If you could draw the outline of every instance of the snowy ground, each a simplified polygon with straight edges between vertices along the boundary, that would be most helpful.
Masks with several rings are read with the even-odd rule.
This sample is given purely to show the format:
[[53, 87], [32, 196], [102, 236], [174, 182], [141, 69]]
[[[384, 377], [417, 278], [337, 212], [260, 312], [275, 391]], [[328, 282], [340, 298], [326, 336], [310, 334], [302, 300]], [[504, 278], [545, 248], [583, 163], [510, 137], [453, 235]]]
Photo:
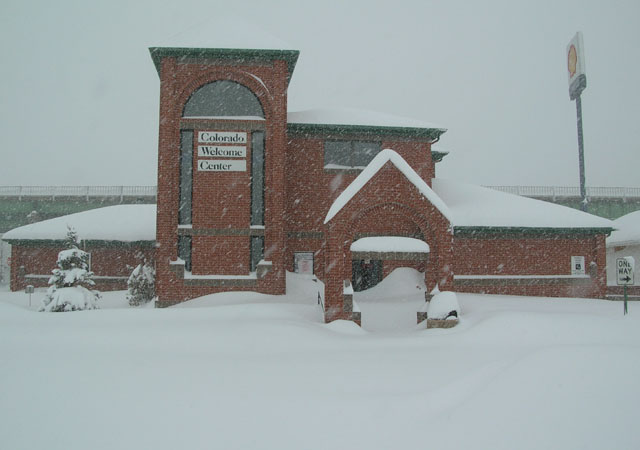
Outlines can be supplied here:
[[[316, 282], [291, 275], [288, 296], [275, 297], [246, 293], [211, 295], [170, 309], [127, 308], [123, 292], [106, 293], [102, 310], [67, 313], [37, 313], [27, 308], [28, 295], [0, 290], [0, 449], [373, 449], [438, 448], [483, 449], [640, 449], [640, 429], [636, 427], [640, 411], [640, 303], [630, 303], [630, 315], [622, 316], [622, 303], [591, 300], [529, 298], [498, 296], [458, 295], [463, 315], [459, 326], [448, 330], [430, 330], [414, 325], [416, 306], [420, 307], [425, 291], [414, 271], [403, 269], [375, 288], [355, 296], [362, 310], [364, 330], [346, 321], [323, 325], [315, 300]], [[34, 308], [41, 295], [34, 294]]]

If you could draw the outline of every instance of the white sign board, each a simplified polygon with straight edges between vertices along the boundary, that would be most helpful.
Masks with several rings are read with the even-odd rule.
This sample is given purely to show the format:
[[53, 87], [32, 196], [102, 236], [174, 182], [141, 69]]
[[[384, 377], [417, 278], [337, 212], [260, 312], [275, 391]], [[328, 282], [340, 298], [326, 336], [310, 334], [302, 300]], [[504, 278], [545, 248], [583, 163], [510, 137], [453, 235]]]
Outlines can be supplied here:
[[198, 157], [214, 157], [235, 158], [246, 157], [246, 146], [221, 146], [215, 145], [211, 146], [205, 145], [198, 145]]
[[576, 34], [567, 46], [567, 60], [568, 78], [569, 86], [581, 75], [586, 75], [586, 70], [585, 65], [582, 32], [577, 32]]
[[628, 257], [616, 258], [616, 276], [618, 285], [634, 285], [634, 279], [635, 261], [633, 257], [627, 256]]
[[572, 100], [579, 96], [586, 86], [586, 73], [584, 53], [584, 45], [581, 31], [576, 33], [576, 34], [567, 46], [566, 56], [567, 60], [568, 81], [570, 94]]
[[313, 252], [295, 252], [294, 255], [294, 269], [296, 273], [304, 274], [313, 275], [314, 271], [313, 262], [314, 256]]
[[198, 142], [202, 143], [219, 144], [247, 144], [247, 132], [234, 132], [212, 131], [198, 131]]
[[585, 257], [583, 256], [572, 256], [571, 259], [571, 274], [574, 275], [585, 275]]
[[199, 160], [197, 166], [198, 164], [198, 171], [226, 172], [235, 172], [246, 171], [246, 160]]

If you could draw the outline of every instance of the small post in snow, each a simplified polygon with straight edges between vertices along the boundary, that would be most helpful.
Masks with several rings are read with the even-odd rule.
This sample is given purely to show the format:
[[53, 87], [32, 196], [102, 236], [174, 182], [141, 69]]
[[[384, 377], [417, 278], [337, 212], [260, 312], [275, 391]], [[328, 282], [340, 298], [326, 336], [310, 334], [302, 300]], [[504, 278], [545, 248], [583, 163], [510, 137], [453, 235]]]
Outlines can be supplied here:
[[34, 286], [32, 285], [27, 285], [25, 288], [25, 293], [28, 294], [29, 294], [29, 307], [31, 307], [31, 297], [34, 292]]

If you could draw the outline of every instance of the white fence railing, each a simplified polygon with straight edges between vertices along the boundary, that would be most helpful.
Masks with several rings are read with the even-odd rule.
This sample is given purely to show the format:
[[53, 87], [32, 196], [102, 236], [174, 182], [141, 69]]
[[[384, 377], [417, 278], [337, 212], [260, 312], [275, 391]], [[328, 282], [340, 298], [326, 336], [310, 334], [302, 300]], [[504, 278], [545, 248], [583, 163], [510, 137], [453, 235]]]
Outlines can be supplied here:
[[157, 186], [0, 186], [0, 197], [61, 197], [147, 197], [156, 196], [157, 190]]
[[[157, 186], [0, 186], [0, 197], [127, 197], [144, 197], [157, 196]], [[518, 195], [530, 197], [580, 197], [579, 187], [571, 186], [485, 186], [489, 188]], [[587, 196], [594, 198], [640, 198], [640, 187], [587, 187]]]
[[[579, 187], [565, 186], [485, 186], [493, 189], [522, 196], [533, 197], [547, 197], [551, 198], [562, 197], [580, 197], [580, 191]], [[640, 198], [640, 187], [586, 187], [586, 191], [587, 197], [596, 198]]]

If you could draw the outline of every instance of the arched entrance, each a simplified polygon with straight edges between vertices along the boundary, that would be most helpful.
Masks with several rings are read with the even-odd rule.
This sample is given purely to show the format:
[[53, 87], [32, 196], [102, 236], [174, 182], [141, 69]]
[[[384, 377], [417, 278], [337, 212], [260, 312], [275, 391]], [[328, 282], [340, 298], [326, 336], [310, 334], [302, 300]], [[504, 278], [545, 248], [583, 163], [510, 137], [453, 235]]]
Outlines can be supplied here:
[[[370, 164], [335, 200], [326, 216], [325, 221], [325, 321], [344, 319], [359, 322], [361, 318], [366, 321], [365, 314], [360, 315], [352, 300], [358, 297], [352, 286], [352, 281], [356, 281], [360, 289], [382, 278], [382, 283], [372, 289], [379, 289], [385, 278], [394, 268], [407, 266], [421, 277], [421, 298], [424, 303], [425, 292], [438, 284], [444, 287], [451, 283], [452, 237], [448, 210], [427, 184], [393, 150], [383, 150]], [[378, 264], [371, 261], [382, 261], [381, 276]]]
[[[430, 249], [429, 245], [420, 239], [404, 236], [371, 236], [358, 239], [353, 241], [350, 247], [352, 263], [352, 284], [355, 292], [359, 292], [375, 286], [388, 274], [395, 268], [404, 266], [413, 267], [424, 272]], [[386, 262], [387, 270], [383, 272], [383, 266]]]
[[373, 236], [357, 239], [350, 245], [352, 264], [353, 302], [361, 310], [361, 326], [370, 331], [399, 331], [412, 329], [415, 324], [416, 313], [423, 305], [425, 297], [425, 273], [430, 250], [429, 246], [424, 240], [403, 236]]

